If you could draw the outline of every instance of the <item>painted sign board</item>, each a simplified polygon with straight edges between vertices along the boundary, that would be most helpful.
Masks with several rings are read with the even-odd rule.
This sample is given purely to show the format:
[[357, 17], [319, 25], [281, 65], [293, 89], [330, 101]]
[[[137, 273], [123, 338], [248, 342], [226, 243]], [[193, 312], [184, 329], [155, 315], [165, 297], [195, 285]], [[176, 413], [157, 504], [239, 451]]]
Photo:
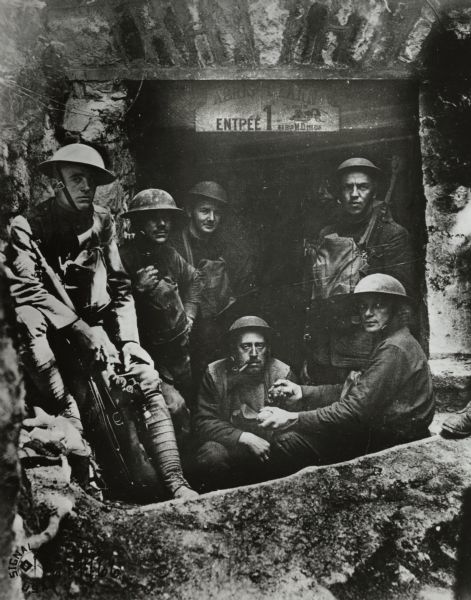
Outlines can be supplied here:
[[195, 131], [200, 132], [240, 133], [273, 132], [314, 133], [338, 131], [340, 126], [339, 107], [331, 106], [316, 90], [298, 84], [261, 86], [254, 82], [241, 83], [227, 82], [209, 91], [204, 102], [195, 108]]

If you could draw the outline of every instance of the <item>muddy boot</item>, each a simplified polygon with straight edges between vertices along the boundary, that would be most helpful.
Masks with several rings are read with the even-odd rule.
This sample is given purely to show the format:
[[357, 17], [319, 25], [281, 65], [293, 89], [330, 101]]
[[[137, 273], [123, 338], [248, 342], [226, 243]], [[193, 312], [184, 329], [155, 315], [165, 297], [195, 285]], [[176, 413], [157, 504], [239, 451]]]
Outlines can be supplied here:
[[442, 434], [444, 437], [463, 438], [471, 435], [471, 401], [462, 410], [450, 416], [442, 425]]
[[189, 500], [197, 498], [199, 496], [198, 492], [197, 492], [191, 488], [186, 486], [181, 486], [181, 487], [177, 489], [174, 493], [174, 498], [177, 499]]

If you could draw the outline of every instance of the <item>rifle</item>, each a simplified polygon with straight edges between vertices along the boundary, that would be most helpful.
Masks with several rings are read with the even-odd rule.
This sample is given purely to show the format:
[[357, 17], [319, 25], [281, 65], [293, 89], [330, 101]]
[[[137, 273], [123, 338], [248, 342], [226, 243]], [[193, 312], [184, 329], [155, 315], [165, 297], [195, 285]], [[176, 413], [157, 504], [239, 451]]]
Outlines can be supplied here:
[[[108, 442], [107, 447], [96, 448], [97, 453], [101, 454], [102, 460], [117, 466], [119, 473], [108, 471], [107, 478], [120, 487], [126, 482], [130, 488], [143, 487], [150, 489], [159, 485], [157, 476], [140, 442], [130, 405], [123, 400], [126, 393], [133, 394], [136, 390], [136, 386], [128, 385], [123, 377], [118, 377], [112, 368], [106, 370], [95, 369], [93, 374], [87, 373], [87, 386], [98, 421], [98, 427], [95, 422], [93, 429], [98, 432], [96, 441], [102, 442], [103, 438], [99, 434], [102, 429]], [[68, 308], [77, 313], [73, 302], [59, 277], [49, 264], [34, 238], [30, 225], [24, 217], [18, 215], [15, 219], [15, 228], [28, 236], [31, 248], [35, 254], [42, 269], [48, 278], [56, 295]], [[148, 406], [144, 413], [144, 419], [147, 426], [152, 426], [152, 406]]]

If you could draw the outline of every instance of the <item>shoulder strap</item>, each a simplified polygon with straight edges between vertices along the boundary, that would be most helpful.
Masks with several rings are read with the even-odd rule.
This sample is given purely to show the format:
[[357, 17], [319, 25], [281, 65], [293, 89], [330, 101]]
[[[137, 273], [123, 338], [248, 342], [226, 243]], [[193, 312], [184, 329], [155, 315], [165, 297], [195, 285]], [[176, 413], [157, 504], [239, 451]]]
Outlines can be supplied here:
[[[403, 166], [401, 160], [398, 156], [393, 156], [392, 161], [392, 174], [389, 187], [382, 203], [377, 210], [375, 210], [373, 215], [362, 239], [360, 240], [360, 244], [367, 246], [372, 236], [374, 230], [376, 234], [377, 232], [382, 230], [383, 224], [383, 220], [389, 207], [399, 174]], [[380, 221], [375, 229], [375, 226], [379, 217]]]
[[373, 212], [367, 227], [364, 233], [359, 241], [359, 246], [367, 246], [369, 242], [375, 228], [381, 208], [373, 209]]

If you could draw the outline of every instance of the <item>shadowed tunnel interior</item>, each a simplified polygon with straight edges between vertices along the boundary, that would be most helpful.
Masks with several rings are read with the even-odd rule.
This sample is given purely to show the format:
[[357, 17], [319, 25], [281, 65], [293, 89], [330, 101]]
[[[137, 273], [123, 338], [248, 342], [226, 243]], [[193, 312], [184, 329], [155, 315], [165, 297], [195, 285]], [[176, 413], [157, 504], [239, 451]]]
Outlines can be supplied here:
[[[379, 197], [384, 196], [390, 184], [393, 157], [398, 157], [400, 166], [391, 204], [393, 217], [410, 231], [416, 253], [417, 297], [423, 294], [425, 229], [424, 220], [424, 201], [418, 132], [418, 91], [414, 82], [398, 81], [280, 81], [248, 82], [238, 81], [144, 82], [128, 116], [128, 130], [137, 165], [136, 190], [152, 187], [160, 187], [170, 192], [181, 206], [187, 190], [198, 181], [210, 179], [221, 183], [228, 191], [232, 208], [222, 227], [235, 252], [254, 254], [257, 272], [257, 289], [244, 298], [239, 310], [252, 312], [267, 318], [278, 331], [275, 343], [276, 354], [296, 367], [300, 366], [305, 303], [300, 284], [302, 277], [303, 240], [314, 237], [333, 217], [337, 208], [335, 169], [340, 162], [352, 156], [365, 156], [383, 169]], [[255, 106], [259, 99], [283, 97], [294, 112], [305, 100], [316, 99], [339, 117], [337, 130], [308, 132], [260, 131], [243, 132], [196, 131], [195, 115], [207, 112], [216, 118], [225, 102], [243, 104], [248, 95]], [[428, 327], [425, 303], [421, 301], [420, 338], [426, 344]], [[139, 83], [129, 82], [131, 97], [138, 92]]]

